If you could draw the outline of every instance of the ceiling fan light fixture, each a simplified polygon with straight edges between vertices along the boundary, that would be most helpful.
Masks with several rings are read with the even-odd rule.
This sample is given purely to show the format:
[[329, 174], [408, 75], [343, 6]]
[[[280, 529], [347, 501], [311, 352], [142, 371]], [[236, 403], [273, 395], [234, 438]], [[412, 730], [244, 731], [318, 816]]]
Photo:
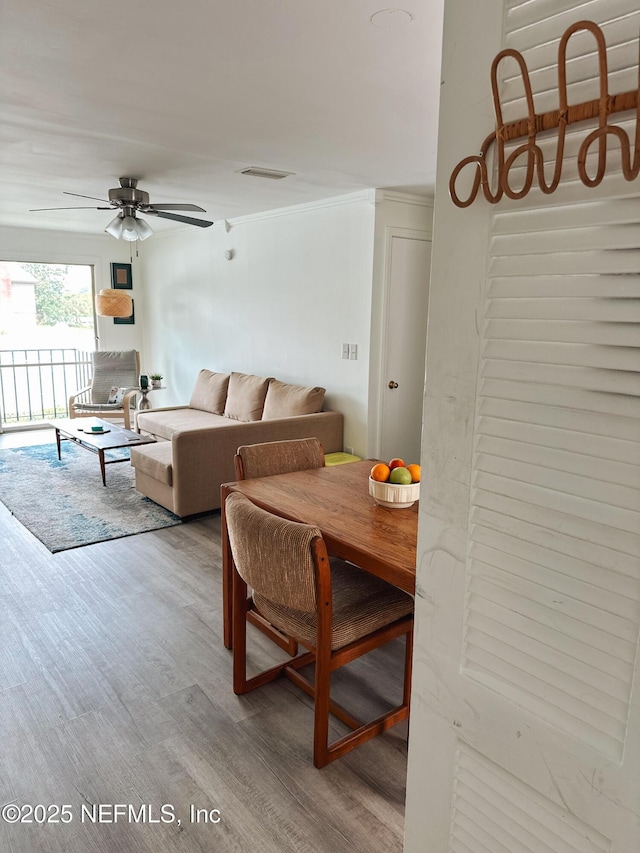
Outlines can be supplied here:
[[138, 222], [134, 215], [125, 215], [122, 219], [122, 231], [121, 238], [129, 242], [137, 240], [139, 236], [138, 231]]
[[153, 229], [144, 221], [131, 214], [120, 213], [116, 218], [109, 223], [104, 231], [117, 239], [123, 239], [130, 242], [138, 240], [144, 240], [153, 234]]
[[117, 239], [121, 238], [123, 229], [123, 222], [122, 217], [118, 214], [106, 227], [104, 231]]
[[143, 241], [153, 234], [153, 229], [149, 226], [147, 222], [141, 219], [135, 218], [135, 221], [137, 225], [138, 239]]
[[121, 238], [127, 241], [133, 241], [137, 240], [138, 236], [136, 221], [135, 217], [126, 214], [122, 219], [122, 229]]

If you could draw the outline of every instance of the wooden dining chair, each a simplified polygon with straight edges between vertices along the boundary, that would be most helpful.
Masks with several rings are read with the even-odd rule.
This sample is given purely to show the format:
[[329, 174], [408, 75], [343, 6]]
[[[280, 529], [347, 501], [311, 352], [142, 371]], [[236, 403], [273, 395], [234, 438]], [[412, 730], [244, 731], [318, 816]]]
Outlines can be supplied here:
[[316, 438], [299, 439], [275, 441], [242, 446], [238, 447], [234, 460], [237, 480], [242, 480], [287, 473], [303, 470], [324, 467], [325, 461], [322, 443]]
[[[229, 539], [233, 555], [233, 690], [241, 695], [284, 675], [314, 699], [314, 766], [322, 767], [407, 718], [409, 713], [413, 620], [413, 597], [351, 564], [336, 560], [330, 563], [324, 541], [317, 527], [290, 521], [267, 512], [236, 491], [226, 498], [226, 511]], [[330, 679], [333, 671], [403, 634], [406, 638], [403, 696], [401, 704], [369, 723], [363, 723], [330, 698]], [[284, 633], [294, 638], [308, 651], [249, 678], [246, 673], [247, 650], [246, 639], [247, 614], [257, 612]], [[331, 712], [353, 731], [329, 744], [329, 716]], [[298, 670], [315, 662], [314, 682], [304, 677]], [[247, 584], [253, 589], [252, 597], [247, 599]]]
[[[303, 439], [283, 440], [239, 446], [234, 458], [236, 476], [238, 480], [250, 479], [316, 468], [324, 467], [325, 461], [322, 443], [316, 438], [307, 438]], [[250, 611], [249, 620], [272, 639], [278, 645], [292, 655], [297, 654], [297, 643], [270, 625], [257, 613]], [[230, 582], [226, 588], [231, 587]]]

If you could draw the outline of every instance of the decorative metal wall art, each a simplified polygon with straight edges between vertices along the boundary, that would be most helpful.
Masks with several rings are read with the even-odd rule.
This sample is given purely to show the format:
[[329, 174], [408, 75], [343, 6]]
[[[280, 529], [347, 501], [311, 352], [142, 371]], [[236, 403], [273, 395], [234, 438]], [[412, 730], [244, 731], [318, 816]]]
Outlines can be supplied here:
[[[578, 175], [585, 186], [596, 187], [605, 175], [607, 160], [607, 138], [612, 135], [619, 141], [622, 173], [627, 181], [635, 179], [640, 172], [640, 59], [638, 88], [621, 94], [609, 95], [606, 44], [603, 33], [598, 25], [590, 21], [579, 21], [568, 28], [561, 39], [558, 52], [558, 77], [559, 109], [536, 115], [528, 68], [522, 54], [514, 49], [503, 50], [494, 58], [491, 69], [491, 81], [497, 129], [483, 141], [479, 154], [464, 158], [453, 170], [449, 183], [451, 198], [458, 207], [466, 207], [472, 204], [480, 188], [487, 201], [495, 205], [504, 195], [512, 199], [521, 199], [529, 192], [536, 176], [539, 189], [548, 195], [554, 192], [561, 178], [567, 125], [598, 117], [598, 127], [587, 135], [580, 146], [577, 158]], [[572, 35], [583, 30], [593, 33], [597, 46], [600, 92], [599, 98], [569, 106], [566, 78], [567, 45]], [[522, 78], [528, 110], [528, 117], [507, 124], [503, 122], [498, 86], [498, 68], [505, 58], [513, 58], [518, 64]], [[542, 151], [536, 140], [537, 133], [558, 128], [555, 164], [551, 180], [547, 182]], [[608, 115], [636, 109], [635, 141], [631, 142], [624, 129], [607, 123]], [[475, 174], [468, 198], [461, 199], [456, 190], [456, 181], [462, 170], [470, 164], [475, 164]], [[519, 189], [513, 189], [509, 182], [509, 172], [522, 155], [526, 155], [526, 167], [523, 184]], [[497, 170], [495, 191], [490, 186], [486, 158], [494, 141], [496, 145]], [[597, 167], [593, 176], [587, 174], [586, 161], [591, 148], [597, 144]], [[525, 137], [526, 142], [518, 146], [505, 158], [505, 143]]]

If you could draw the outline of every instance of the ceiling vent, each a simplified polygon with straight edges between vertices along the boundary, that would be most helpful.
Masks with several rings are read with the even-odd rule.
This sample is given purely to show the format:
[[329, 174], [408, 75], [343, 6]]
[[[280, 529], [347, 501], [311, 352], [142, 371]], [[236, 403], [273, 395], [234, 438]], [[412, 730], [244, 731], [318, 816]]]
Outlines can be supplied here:
[[275, 170], [258, 167], [248, 167], [239, 171], [240, 174], [256, 177], [278, 180], [294, 174], [296, 173]]

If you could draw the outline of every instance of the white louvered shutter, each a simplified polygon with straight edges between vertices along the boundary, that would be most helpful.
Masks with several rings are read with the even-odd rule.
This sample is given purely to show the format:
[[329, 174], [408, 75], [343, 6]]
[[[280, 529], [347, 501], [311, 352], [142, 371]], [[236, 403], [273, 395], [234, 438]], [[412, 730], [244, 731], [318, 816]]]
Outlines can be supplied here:
[[[468, 593], [463, 666], [467, 674], [495, 688], [569, 734], [585, 740], [609, 759], [621, 761], [626, 735], [640, 617], [640, 186], [621, 180], [619, 151], [609, 140], [606, 186], [589, 190], [578, 180], [576, 152], [586, 133], [584, 123], [569, 127], [561, 189], [550, 197], [534, 190], [522, 201], [496, 205], [493, 210], [488, 274], [484, 291], [471, 500]], [[556, 42], [538, 46], [552, 25], [559, 35], [575, 18], [575, 3], [510, 3], [509, 32], [505, 45], [522, 51], [529, 67], [538, 111], [557, 106]], [[637, 55], [629, 49], [630, 34], [640, 29], [640, 12], [621, 2], [581, 4], [580, 13], [606, 13], [598, 22], [609, 44], [617, 45], [609, 62], [617, 92], [637, 86]], [[570, 103], [597, 97], [599, 84], [592, 35], [578, 34], [568, 68]], [[505, 114], [522, 115], [525, 110], [517, 80], [509, 77], [504, 87]], [[633, 138], [636, 121], [627, 114], [610, 118]], [[542, 147], [552, 160], [558, 134], [549, 133]], [[545, 9], [555, 16], [535, 23]]]
[[[584, 187], [578, 176], [576, 153], [595, 121], [569, 127], [560, 189], [548, 197], [534, 187], [525, 198], [491, 205], [479, 197], [472, 207], [483, 207], [489, 235], [483, 280], [477, 298], [478, 347], [475, 404], [456, 414], [473, 422], [467, 530], [456, 529], [459, 504], [448, 507], [446, 497], [461, 492], [440, 456], [429, 459], [429, 432], [425, 431], [423, 467], [434, 479], [419, 558], [428, 567], [418, 592], [430, 602], [416, 649], [417, 696], [427, 695], [423, 720], [436, 732], [447, 714], [451, 727], [451, 803], [447, 845], [419, 846], [414, 816], [419, 769], [409, 773], [408, 851], [437, 853], [637, 853], [640, 847], [640, 686], [637, 682], [640, 627], [640, 180], [624, 181], [617, 142], [609, 138], [606, 177], [597, 188]], [[503, 47], [522, 51], [530, 72], [537, 113], [557, 108], [557, 44], [568, 25], [585, 18], [600, 25], [607, 41], [610, 93], [637, 88], [640, 5], [636, 0], [506, 0]], [[568, 72], [570, 104], [599, 97], [598, 65], [593, 37], [584, 33], [570, 39]], [[522, 83], [514, 64], [505, 63], [501, 87], [505, 122], [527, 116]], [[458, 597], [445, 542], [464, 537], [466, 548]], [[447, 370], [446, 341], [438, 354], [428, 342], [426, 415], [439, 399], [430, 396], [429, 371]], [[460, 647], [457, 661], [437, 652], [455, 633], [445, 625], [447, 612], [459, 626]], [[432, 323], [438, 323], [438, 199], [436, 195]], [[551, 177], [557, 140], [555, 131], [538, 138]], [[627, 132], [633, 148], [636, 117], [628, 113], [608, 118]], [[464, 211], [444, 214], [461, 242], [465, 239]], [[469, 262], [447, 256], [460, 277], [476, 271]], [[509, 177], [514, 189], [523, 183], [523, 157]], [[425, 686], [420, 687], [421, 659], [427, 660]], [[594, 175], [595, 145], [586, 169]], [[450, 454], [465, 454], [463, 441]], [[449, 415], [444, 407], [439, 429]]]

